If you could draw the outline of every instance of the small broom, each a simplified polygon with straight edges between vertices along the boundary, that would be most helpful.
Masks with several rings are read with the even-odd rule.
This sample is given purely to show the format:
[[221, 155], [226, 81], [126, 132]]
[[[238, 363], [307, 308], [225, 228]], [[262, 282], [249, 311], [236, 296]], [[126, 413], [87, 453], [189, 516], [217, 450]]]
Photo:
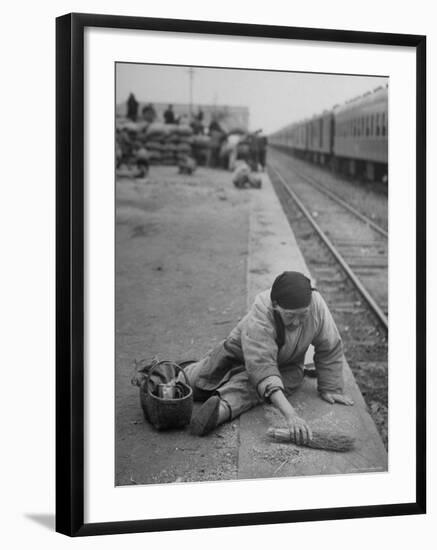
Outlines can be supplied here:
[[267, 433], [269, 437], [278, 442], [287, 443], [292, 443], [316, 449], [321, 449], [342, 452], [348, 452], [354, 448], [355, 439], [351, 436], [346, 434], [335, 434], [335, 433], [312, 431], [312, 439], [306, 443], [298, 443], [288, 429], [284, 428], [269, 428]]

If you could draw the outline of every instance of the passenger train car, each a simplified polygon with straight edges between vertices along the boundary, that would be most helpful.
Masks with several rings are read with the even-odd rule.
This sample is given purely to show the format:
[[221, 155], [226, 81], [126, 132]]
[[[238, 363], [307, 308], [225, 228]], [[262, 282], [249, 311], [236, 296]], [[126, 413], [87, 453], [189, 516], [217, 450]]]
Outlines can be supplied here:
[[388, 87], [380, 87], [331, 110], [302, 121], [291, 124], [269, 136], [269, 143], [315, 163], [329, 165], [333, 170], [372, 181], [387, 181], [388, 171]]

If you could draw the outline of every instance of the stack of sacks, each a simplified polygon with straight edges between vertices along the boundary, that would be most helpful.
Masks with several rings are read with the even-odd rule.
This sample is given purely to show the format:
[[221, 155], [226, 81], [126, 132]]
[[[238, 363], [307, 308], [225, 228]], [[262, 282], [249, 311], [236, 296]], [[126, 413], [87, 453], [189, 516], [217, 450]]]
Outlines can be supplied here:
[[177, 165], [180, 160], [186, 156], [192, 156], [192, 151], [191, 147], [192, 129], [188, 126], [157, 123], [152, 123], [147, 129], [144, 139], [144, 145], [150, 152], [150, 162], [153, 164]]
[[124, 151], [129, 149], [136, 150], [142, 146], [148, 151], [150, 164], [173, 165], [178, 165], [181, 160], [192, 156], [200, 166], [207, 164], [210, 145], [210, 137], [202, 135], [193, 135], [193, 129], [188, 125], [166, 124], [158, 122], [150, 123], [143, 121], [138, 123], [117, 119], [116, 148], [120, 148]]

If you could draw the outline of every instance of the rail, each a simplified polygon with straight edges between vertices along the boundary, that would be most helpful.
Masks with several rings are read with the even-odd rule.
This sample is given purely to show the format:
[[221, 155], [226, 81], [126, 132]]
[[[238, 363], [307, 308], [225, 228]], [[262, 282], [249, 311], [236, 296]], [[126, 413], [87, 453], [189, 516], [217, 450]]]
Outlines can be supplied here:
[[[362, 221], [371, 227], [380, 234], [386, 238], [388, 238], [388, 232], [368, 217], [360, 212], [354, 207], [346, 201], [340, 198], [339, 196], [328, 189], [322, 184], [317, 181], [312, 177], [308, 175], [303, 174], [293, 166], [293, 172], [295, 172], [300, 178], [316, 188], [334, 201], [342, 206]], [[271, 169], [272, 167], [271, 163], [270, 165]]]
[[291, 197], [301, 211], [313, 227], [316, 232], [336, 259], [344, 271], [376, 316], [386, 333], [388, 333], [388, 319], [382, 310], [366, 289], [331, 241], [326, 235], [296, 194], [287, 184], [283, 177], [278, 170], [270, 165], [270, 168], [274, 173], [282, 185], [287, 194]]

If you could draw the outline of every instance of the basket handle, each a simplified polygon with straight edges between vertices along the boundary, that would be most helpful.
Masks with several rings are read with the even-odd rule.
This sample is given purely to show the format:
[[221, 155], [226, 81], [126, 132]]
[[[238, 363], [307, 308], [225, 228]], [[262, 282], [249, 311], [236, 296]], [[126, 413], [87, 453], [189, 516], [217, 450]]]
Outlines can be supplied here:
[[146, 378], [141, 386], [146, 387], [149, 392], [149, 383], [150, 377], [154, 370], [160, 365], [166, 364], [170, 365], [174, 367], [179, 371], [183, 373], [185, 380], [186, 384], [190, 387], [191, 387], [187, 376], [184, 370], [180, 366], [180, 365], [175, 362], [166, 360], [163, 360], [158, 362], [151, 367], [148, 372]]

